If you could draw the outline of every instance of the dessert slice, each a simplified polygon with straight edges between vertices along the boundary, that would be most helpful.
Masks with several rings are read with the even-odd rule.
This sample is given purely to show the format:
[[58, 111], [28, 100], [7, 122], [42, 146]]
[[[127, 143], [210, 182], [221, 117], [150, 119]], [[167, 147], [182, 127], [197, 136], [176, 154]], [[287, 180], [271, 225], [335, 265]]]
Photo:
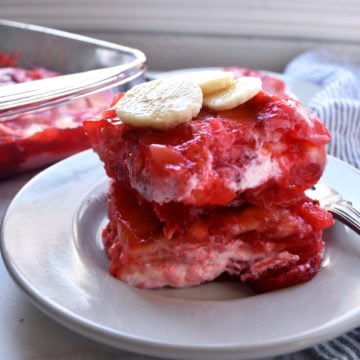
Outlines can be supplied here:
[[[243, 87], [243, 92], [236, 88], [241, 81], [228, 85], [228, 95], [221, 89], [203, 95], [203, 104], [193, 115], [182, 122], [177, 121], [183, 105], [181, 94], [173, 92], [172, 87], [180, 88], [179, 80], [160, 84], [167, 91], [158, 93], [159, 83], [141, 85], [125, 95], [120, 94], [102, 120], [85, 122], [85, 127], [94, 148], [104, 163], [107, 174], [112, 179], [108, 199], [108, 223], [103, 233], [105, 247], [110, 259], [110, 274], [134, 286], [152, 288], [167, 286], [178, 287], [192, 286], [213, 280], [226, 273], [262, 292], [286, 287], [310, 280], [318, 271], [323, 250], [322, 230], [333, 223], [332, 216], [304, 195], [304, 190], [317, 182], [326, 164], [325, 146], [331, 137], [322, 123], [295, 100], [288, 97], [272, 96], [253, 88], [254, 82]], [[207, 101], [209, 96], [227, 104], [225, 110], [219, 110]], [[128, 98], [143, 102], [138, 108], [135, 103], [133, 112], [129, 115]], [[173, 119], [177, 119], [173, 126], [158, 127], [159, 122]], [[199, 102], [198, 92], [194, 89], [194, 104]], [[195, 80], [190, 87], [200, 85]], [[148, 108], [153, 116], [148, 116]]]

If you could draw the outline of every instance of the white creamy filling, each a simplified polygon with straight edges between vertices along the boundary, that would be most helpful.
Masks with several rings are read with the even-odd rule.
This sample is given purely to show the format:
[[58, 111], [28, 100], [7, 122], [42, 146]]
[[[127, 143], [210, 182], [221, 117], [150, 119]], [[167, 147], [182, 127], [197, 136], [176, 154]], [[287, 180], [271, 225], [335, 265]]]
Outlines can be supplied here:
[[[170, 286], [178, 288], [184, 288], [198, 285], [215, 279], [225, 272], [234, 275], [240, 275], [242, 281], [259, 278], [261, 274], [272, 268], [279, 266], [295, 265], [299, 259], [298, 255], [292, 254], [286, 251], [277, 251], [273, 247], [261, 252], [258, 251], [239, 240], [225, 246], [221, 249], [217, 248], [208, 249], [198, 248], [188, 252], [189, 256], [185, 259], [181, 258], [170, 259], [166, 262], [144, 262], [139, 266], [136, 265], [130, 269], [125, 267], [118, 273], [118, 277], [130, 285], [142, 288], [160, 288], [166, 286]], [[304, 265], [300, 270], [306, 270], [309, 265]], [[202, 261], [193, 261], [198, 257], [202, 258]]]
[[[205, 249], [201, 247], [187, 251], [186, 259], [171, 259], [167, 262], [151, 262], [141, 261], [143, 265], [137, 266], [130, 270], [124, 267], [119, 275], [120, 279], [131, 285], [146, 288], [157, 288], [170, 285], [179, 288], [193, 286], [209, 281], [212, 281], [226, 271], [232, 273], [236, 273], [237, 261], [240, 270], [241, 263], [247, 262], [251, 263], [266, 256], [266, 253], [261, 253], [251, 248], [240, 240], [219, 248], [215, 247]], [[200, 257], [202, 261], [194, 261], [199, 259]], [[174, 249], [174, 253], [179, 252]]]
[[242, 171], [240, 181], [234, 181], [229, 184], [230, 189], [236, 192], [256, 187], [264, 183], [272, 177], [276, 178], [280, 175], [280, 171], [277, 160], [271, 160], [271, 153], [267, 152], [259, 152], [258, 156], [250, 163], [248, 165], [244, 172]]

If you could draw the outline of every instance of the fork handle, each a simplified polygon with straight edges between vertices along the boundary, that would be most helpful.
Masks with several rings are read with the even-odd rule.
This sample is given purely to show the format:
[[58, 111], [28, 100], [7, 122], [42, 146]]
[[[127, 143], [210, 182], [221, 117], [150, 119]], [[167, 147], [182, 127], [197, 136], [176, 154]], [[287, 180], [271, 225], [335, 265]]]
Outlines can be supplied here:
[[329, 206], [327, 210], [333, 214], [335, 218], [339, 220], [356, 232], [360, 235], [360, 212], [353, 206], [351, 202], [343, 200]]

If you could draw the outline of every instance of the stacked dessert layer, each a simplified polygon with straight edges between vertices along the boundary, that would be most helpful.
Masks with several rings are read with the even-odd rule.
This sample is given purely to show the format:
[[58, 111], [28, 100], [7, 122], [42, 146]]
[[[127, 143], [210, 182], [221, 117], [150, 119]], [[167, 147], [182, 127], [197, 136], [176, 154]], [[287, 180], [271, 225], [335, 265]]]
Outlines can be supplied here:
[[[263, 292], [290, 286], [310, 280], [319, 271], [323, 250], [322, 230], [333, 223], [332, 217], [303, 192], [318, 181], [326, 164], [326, 145], [331, 137], [323, 124], [297, 101], [287, 96], [270, 95], [259, 89], [248, 98], [243, 97], [240, 104], [217, 111], [207, 99], [209, 95], [204, 93], [199, 111], [190, 119], [165, 128], [153, 127], [150, 122], [133, 124], [133, 118], [120, 110], [126, 107], [127, 98], [121, 94], [101, 120], [85, 122], [85, 127], [95, 150], [105, 165], [106, 172], [112, 180], [108, 197], [108, 223], [103, 233], [105, 246], [110, 259], [110, 274], [132, 285], [145, 288], [193, 286], [214, 280], [224, 274], [252, 286], [256, 291]], [[140, 90], [151, 93], [151, 84]]]

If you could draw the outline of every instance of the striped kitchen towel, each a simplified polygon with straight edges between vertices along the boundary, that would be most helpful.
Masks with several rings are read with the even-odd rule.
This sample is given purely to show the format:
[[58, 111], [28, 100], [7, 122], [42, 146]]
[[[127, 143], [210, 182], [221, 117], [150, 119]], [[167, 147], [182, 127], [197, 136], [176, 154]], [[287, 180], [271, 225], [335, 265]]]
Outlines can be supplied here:
[[[287, 75], [300, 79], [309, 81], [319, 85], [319, 91], [310, 102], [308, 106], [326, 125], [332, 134], [332, 140], [328, 148], [328, 153], [347, 162], [360, 169], [360, 65], [353, 62], [341, 55], [323, 50], [321, 51], [313, 51], [302, 54], [289, 63], [284, 72]], [[360, 360], [360, 326], [352, 331], [328, 342], [314, 346], [311, 350], [315, 357], [322, 360]]]
[[308, 106], [312, 112], [316, 114], [325, 124], [332, 134], [332, 140], [327, 150], [330, 154], [347, 162], [360, 169], [360, 64], [357, 65], [351, 62], [343, 56], [325, 51], [313, 51], [301, 55], [288, 64], [285, 70], [285, 74], [296, 78], [309, 81], [319, 85], [320, 90], [310, 102]]

